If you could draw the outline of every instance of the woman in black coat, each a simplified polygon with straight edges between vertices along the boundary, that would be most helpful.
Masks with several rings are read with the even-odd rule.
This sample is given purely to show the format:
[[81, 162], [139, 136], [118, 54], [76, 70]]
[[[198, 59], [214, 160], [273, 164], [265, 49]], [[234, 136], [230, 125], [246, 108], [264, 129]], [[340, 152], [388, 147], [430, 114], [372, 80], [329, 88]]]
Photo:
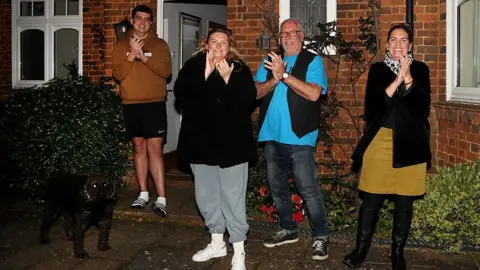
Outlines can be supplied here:
[[248, 162], [256, 158], [256, 144], [253, 137], [251, 116], [253, 105], [256, 99], [256, 89], [250, 69], [243, 61], [235, 49], [235, 44], [231, 31], [224, 29], [216, 29], [209, 32], [192, 58], [187, 61], [181, 70], [175, 84], [174, 93], [182, 113], [182, 121], [177, 152], [180, 161], [190, 164], [195, 178], [195, 194], [198, 207], [212, 236], [212, 242], [204, 249], [195, 254], [192, 259], [198, 262], [208, 261], [210, 258], [226, 256], [227, 251], [222, 237], [227, 227], [234, 250], [232, 262], [232, 269], [245, 269], [244, 243], [248, 229], [245, 204], [248, 174]]
[[403, 255], [411, 224], [414, 200], [423, 197], [425, 190], [426, 173], [431, 161], [430, 142], [430, 126], [428, 120], [430, 105], [430, 83], [428, 66], [424, 63], [413, 59], [411, 52], [412, 43], [409, 26], [402, 24], [392, 26], [388, 33], [387, 50], [384, 60], [371, 66], [368, 77], [365, 100], [365, 112], [366, 124], [365, 131], [352, 156], [353, 162], [352, 170], [356, 173], [360, 172], [359, 183], [360, 194], [363, 200], [360, 208], [357, 232], [356, 247], [354, 251], [345, 257], [344, 263], [353, 268], [358, 268], [366, 258], [377, 223], [379, 210], [386, 198], [395, 202], [395, 207], [392, 236], [392, 246], [391, 257], [393, 269], [406, 269], [406, 264]]

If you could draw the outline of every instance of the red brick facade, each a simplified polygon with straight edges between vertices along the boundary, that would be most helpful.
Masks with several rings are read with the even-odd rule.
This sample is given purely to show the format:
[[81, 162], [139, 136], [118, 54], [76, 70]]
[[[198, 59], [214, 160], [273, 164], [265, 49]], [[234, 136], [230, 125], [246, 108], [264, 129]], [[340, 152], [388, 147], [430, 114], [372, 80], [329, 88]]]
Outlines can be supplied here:
[[11, 40], [12, 36], [11, 31], [12, 27], [11, 22], [12, 17], [11, 14], [11, 1], [3, 1], [0, 4], [0, 96], [2, 96], [1, 91], [10, 86], [11, 82], [11, 71], [12, 62], [11, 64], [12, 56], [11, 46], [12, 44]]
[[[480, 100], [478, 105], [465, 105], [453, 102], [446, 102], [446, 0], [415, 0], [414, 5], [415, 18], [414, 49], [415, 58], [427, 63], [430, 69], [432, 92], [432, 107], [430, 121], [432, 128], [432, 148], [434, 156], [433, 165], [446, 166], [465, 161], [471, 161], [480, 156]], [[258, 16], [257, 0], [228, 0], [228, 27], [232, 28], [238, 40], [238, 48], [254, 72], [266, 52], [255, 48], [255, 40], [262, 32], [264, 27]], [[368, 1], [337, 0], [337, 16], [338, 28], [344, 35], [345, 39], [355, 39], [358, 31], [357, 18], [371, 16], [371, 11], [368, 5]], [[380, 20], [381, 24], [380, 47], [381, 52], [385, 51], [386, 36], [391, 23], [405, 22], [405, 15], [406, 11], [405, 0], [381, 0], [382, 6]], [[334, 134], [337, 138], [337, 142], [348, 148], [352, 141], [354, 132], [348, 124], [337, 125]], [[339, 99], [346, 104], [352, 104], [355, 100], [347, 90], [341, 87], [335, 89]], [[358, 93], [357, 100], [363, 100], [366, 75], [356, 85]], [[335, 159], [345, 158], [345, 154], [337, 147], [333, 147]], [[334, 73], [331, 63], [326, 63], [328, 77], [333, 79]], [[322, 158], [321, 148], [317, 157]], [[278, 0], [276, 6], [278, 11]]]
[[[456, 163], [473, 160], [480, 156], [480, 100], [478, 105], [463, 105], [446, 100], [446, 0], [415, 0], [415, 44], [414, 48], [415, 58], [426, 62], [430, 68], [432, 89], [432, 107], [430, 121], [432, 128], [432, 148], [434, 155], [434, 165], [447, 166]], [[83, 74], [94, 79], [102, 75], [111, 75], [111, 65], [112, 49], [116, 39], [113, 24], [129, 17], [132, 7], [141, 3], [151, 6], [156, 14], [156, 0], [146, 1], [122, 0], [83, 0]], [[257, 3], [263, 1], [253, 0], [228, 0], [227, 5], [228, 27], [234, 31], [238, 43], [237, 47], [254, 72], [266, 52], [255, 48], [255, 40], [262, 32], [264, 27], [258, 13]], [[11, 81], [11, 1], [2, 1], [0, 8], [1, 21], [0, 28], [0, 89], [7, 87]], [[371, 14], [367, 1], [337, 0], [337, 9], [338, 27], [346, 39], [356, 39], [358, 28], [357, 19], [361, 16], [365, 17]], [[386, 34], [391, 23], [405, 21], [405, 0], [381, 0], [381, 51], [385, 51]], [[348, 146], [354, 139], [350, 124], [336, 125], [335, 135], [338, 143]], [[357, 101], [347, 90], [340, 87], [336, 89], [339, 99], [346, 104], [353, 104]], [[100, 60], [101, 49], [98, 36], [92, 27], [99, 27], [105, 34], [104, 50], [105, 56], [104, 61]], [[357, 84], [357, 100], [363, 100], [365, 81], [365, 75]], [[326, 63], [328, 77], [333, 79], [334, 73], [331, 63]], [[339, 159], [347, 157], [335, 146], [334, 158]], [[317, 157], [322, 158], [321, 148]], [[275, 6], [278, 12], [278, 1]]]

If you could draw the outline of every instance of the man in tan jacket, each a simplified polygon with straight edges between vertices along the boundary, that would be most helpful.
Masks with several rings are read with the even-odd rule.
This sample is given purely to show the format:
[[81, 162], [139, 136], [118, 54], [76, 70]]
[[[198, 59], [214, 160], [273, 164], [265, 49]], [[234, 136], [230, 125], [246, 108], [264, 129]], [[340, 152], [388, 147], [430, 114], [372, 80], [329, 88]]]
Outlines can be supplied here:
[[165, 103], [167, 78], [171, 76], [171, 62], [170, 51], [166, 42], [158, 37], [151, 29], [153, 21], [153, 12], [148, 6], [138, 5], [132, 11], [131, 25], [133, 29], [128, 32], [128, 37], [122, 39], [114, 45], [113, 60], [113, 75], [120, 83], [120, 94], [122, 98], [124, 116], [127, 135], [132, 139], [135, 151], [134, 158], [136, 173], [140, 189], [140, 195], [132, 204], [132, 208], [143, 209], [150, 200], [147, 188], [147, 175], [150, 170], [155, 185], [158, 197], [153, 206], [153, 212], [162, 217], [166, 217], [165, 178], [163, 155], [163, 143], [166, 136], [167, 120]]

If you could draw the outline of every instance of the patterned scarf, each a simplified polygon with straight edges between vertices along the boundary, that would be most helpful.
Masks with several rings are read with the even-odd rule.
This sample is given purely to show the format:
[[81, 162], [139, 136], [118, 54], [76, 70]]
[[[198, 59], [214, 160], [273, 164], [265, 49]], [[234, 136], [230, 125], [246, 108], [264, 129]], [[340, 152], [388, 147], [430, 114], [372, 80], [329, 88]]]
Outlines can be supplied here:
[[[384, 62], [391, 70], [393, 72], [396, 74], [398, 74], [401, 68], [401, 62], [399, 61], [394, 61], [390, 52], [388, 50], [384, 57]], [[411, 64], [413, 61], [413, 57], [410, 51], [408, 54], [409, 63]]]

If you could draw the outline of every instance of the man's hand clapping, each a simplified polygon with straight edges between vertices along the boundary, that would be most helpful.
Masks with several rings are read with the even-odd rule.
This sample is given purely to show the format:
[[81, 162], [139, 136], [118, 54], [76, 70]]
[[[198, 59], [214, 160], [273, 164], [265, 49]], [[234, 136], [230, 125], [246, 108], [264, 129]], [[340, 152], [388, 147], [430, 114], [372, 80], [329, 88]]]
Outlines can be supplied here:
[[138, 58], [142, 59], [143, 57], [143, 53], [142, 49], [144, 45], [144, 42], [145, 41], [134, 38], [130, 38], [130, 43], [129, 41], [130, 47], [130, 52], [128, 56], [129, 60], [132, 61], [136, 58]]
[[284, 63], [281, 57], [277, 54], [273, 52], [271, 52], [267, 55], [269, 56], [271, 61], [265, 60], [264, 59], [265, 68], [272, 71], [273, 76], [276, 81], [280, 81], [282, 78], [283, 73], [285, 73], [287, 63]]

